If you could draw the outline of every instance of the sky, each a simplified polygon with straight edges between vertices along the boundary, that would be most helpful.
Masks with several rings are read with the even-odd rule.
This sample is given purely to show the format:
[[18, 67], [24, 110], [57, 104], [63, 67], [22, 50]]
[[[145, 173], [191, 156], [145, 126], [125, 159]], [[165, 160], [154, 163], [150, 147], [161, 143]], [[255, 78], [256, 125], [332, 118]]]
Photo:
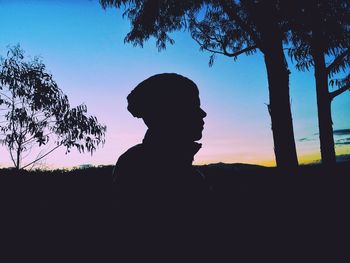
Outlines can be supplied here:
[[[195, 157], [195, 164], [204, 164], [221, 162], [261, 164], [275, 166], [270, 117], [267, 110], [268, 98], [268, 88], [265, 65], [262, 54], [258, 52], [250, 56], [241, 55], [237, 60], [223, 56], [218, 56], [212, 68], [208, 66], [210, 53], [200, 51], [199, 47], [186, 31], [177, 32], [172, 34], [176, 44], [168, 46], [166, 50], [158, 52], [154, 39], [150, 39], [142, 49], [123, 42], [130, 28], [128, 20], [122, 18], [122, 11], [115, 9], [102, 9], [97, 0], [0, 0], [0, 54], [5, 57], [8, 46], [19, 43], [29, 57], [40, 56], [57, 83], [68, 96], [72, 107], [83, 103], [87, 105], [89, 114], [96, 116], [100, 122], [107, 125], [106, 143], [93, 154], [80, 154], [76, 149], [66, 155], [64, 149], [59, 149], [44, 159], [43, 167], [58, 168], [78, 166], [83, 164], [104, 165], [114, 164], [120, 155], [132, 146], [141, 142], [147, 128], [142, 121], [133, 117], [127, 110], [126, 96], [138, 83], [152, 75], [167, 72], [174, 72], [185, 76], [193, 80], [199, 88], [202, 108], [207, 112], [202, 141], [202, 148]], [[298, 72], [289, 60], [291, 106], [298, 157], [300, 163], [314, 162], [320, 158], [319, 149], [315, 87], [313, 72]], [[347, 92], [335, 98], [332, 107], [337, 154], [350, 154], [350, 147], [347, 143], [350, 133], [350, 105], [350, 93]], [[7, 150], [0, 145], [0, 167], [6, 167], [11, 165]]]

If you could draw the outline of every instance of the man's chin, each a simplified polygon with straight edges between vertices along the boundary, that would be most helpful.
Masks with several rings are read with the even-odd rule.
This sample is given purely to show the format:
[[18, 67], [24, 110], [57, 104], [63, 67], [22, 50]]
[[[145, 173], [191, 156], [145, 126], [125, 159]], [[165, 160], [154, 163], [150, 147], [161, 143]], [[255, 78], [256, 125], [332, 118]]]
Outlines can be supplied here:
[[198, 141], [202, 139], [202, 132], [197, 132], [199, 133], [195, 133], [189, 134], [191, 133], [183, 134], [177, 133], [177, 134], [172, 137], [175, 138], [179, 141], [187, 142], [191, 141], [194, 142]]
[[195, 142], [201, 140], [202, 138], [202, 134], [195, 136], [194, 139]]

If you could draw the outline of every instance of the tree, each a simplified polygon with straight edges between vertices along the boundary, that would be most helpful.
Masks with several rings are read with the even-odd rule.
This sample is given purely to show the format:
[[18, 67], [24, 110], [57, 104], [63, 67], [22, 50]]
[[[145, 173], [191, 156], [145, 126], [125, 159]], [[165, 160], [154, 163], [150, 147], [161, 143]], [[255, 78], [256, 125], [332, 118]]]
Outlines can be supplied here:
[[[33, 165], [60, 147], [65, 147], [67, 154], [72, 148], [76, 148], [81, 152], [87, 151], [92, 154], [98, 145], [104, 144], [105, 138], [106, 126], [99, 123], [96, 117], [86, 115], [88, 109], [84, 104], [71, 108], [67, 97], [58, 86], [50, 73], [48, 73], [44, 64], [39, 58], [29, 59], [25, 59], [24, 52], [18, 45], [9, 48], [6, 58], [1, 58], [0, 65], [0, 140], [1, 144], [7, 147], [12, 161], [16, 169], [22, 169]], [[32, 160], [28, 163], [24, 164], [24, 160], [33, 147], [47, 145], [50, 140], [53, 140], [55, 146], [43, 152], [42, 151]]]
[[[334, 77], [341, 71], [345, 73], [348, 72], [350, 64], [350, 31], [349, 26], [350, 18], [350, 2], [342, 0], [314, 0], [310, 1], [293, 1], [294, 7], [289, 9], [289, 21], [292, 32], [291, 39], [293, 46], [289, 51], [290, 57], [297, 62], [296, 67], [300, 70], [307, 70], [313, 66], [316, 86], [319, 132], [322, 164], [327, 167], [331, 167], [335, 165], [336, 161], [336, 156], [334, 147], [334, 143], [331, 110], [331, 103], [334, 98], [350, 88], [350, 73], [341, 79], [334, 79], [330, 81], [330, 84], [340, 87], [336, 90], [331, 92], [329, 89], [329, 79]], [[327, 66], [326, 60], [331, 61]]]
[[276, 0], [245, 0], [240, 1], [226, 0], [192, 0], [184, 1], [168, 0], [164, 1], [128, 0], [99, 0], [104, 8], [112, 6], [125, 9], [124, 15], [131, 21], [131, 30], [126, 36], [125, 41], [142, 47], [144, 42], [151, 37], [155, 37], [158, 50], [165, 49], [168, 43], [173, 44], [174, 40], [167, 33], [182, 29], [188, 29], [192, 37], [200, 46], [200, 50], [206, 50], [212, 53], [208, 64], [212, 65], [216, 54], [221, 54], [235, 59], [241, 54], [253, 54], [257, 49], [263, 53], [267, 71], [270, 101], [268, 107], [271, 118], [275, 153], [277, 166], [284, 169], [293, 169], [298, 165], [290, 106], [289, 87], [289, 72], [283, 49], [283, 44], [287, 40], [285, 24], [280, 15], [279, 8], [280, 1]]

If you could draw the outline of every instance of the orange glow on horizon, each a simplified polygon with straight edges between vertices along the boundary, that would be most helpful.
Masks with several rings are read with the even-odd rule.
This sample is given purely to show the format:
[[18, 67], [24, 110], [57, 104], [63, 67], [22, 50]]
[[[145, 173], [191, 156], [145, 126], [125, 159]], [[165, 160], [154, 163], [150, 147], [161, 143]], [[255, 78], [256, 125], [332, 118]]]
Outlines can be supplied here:
[[[204, 165], [222, 162], [223, 163], [244, 163], [248, 164], [259, 165], [269, 167], [275, 167], [276, 163], [275, 159], [267, 159], [269, 158], [263, 159], [264, 158], [258, 159], [250, 159], [246, 161], [238, 161], [228, 156], [216, 156], [218, 157], [212, 160], [201, 161], [199, 160], [194, 162], [195, 165]], [[308, 153], [303, 154], [299, 154], [298, 157], [299, 165], [305, 165], [317, 163], [321, 161], [321, 155], [319, 151]], [[336, 147], [336, 152], [337, 156], [348, 155], [350, 155], [350, 146], [346, 145], [347, 146]]]

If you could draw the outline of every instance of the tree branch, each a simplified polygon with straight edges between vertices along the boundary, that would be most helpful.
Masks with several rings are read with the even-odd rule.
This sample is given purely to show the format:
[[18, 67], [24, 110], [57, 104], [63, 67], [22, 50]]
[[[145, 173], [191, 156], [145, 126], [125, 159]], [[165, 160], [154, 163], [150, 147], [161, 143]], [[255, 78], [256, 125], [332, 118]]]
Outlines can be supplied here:
[[7, 99], [12, 100], [12, 98], [11, 98], [4, 93], [2, 92], [0, 92], [0, 95], [2, 95], [6, 97]]
[[[257, 45], [253, 45], [253, 46], [248, 47], [240, 50], [236, 52], [227, 54], [226, 55], [230, 57], [235, 57], [241, 54], [248, 52], [257, 48], [259, 47]], [[226, 53], [225, 50], [224, 52]]]
[[62, 143], [58, 145], [45, 154], [33, 161], [26, 165], [21, 168], [22, 169], [23, 169], [42, 159], [51, 153], [58, 148], [64, 144]]
[[223, 51], [214, 50], [209, 48], [205, 47], [203, 43], [198, 40], [194, 38], [193, 38], [200, 46], [202, 48], [210, 52], [223, 55], [230, 57], [237, 57], [237, 56], [255, 49], [259, 47], [256, 45], [251, 46], [243, 49], [236, 52], [232, 53], [227, 52], [224, 48]]
[[205, 33], [201, 28], [199, 24], [195, 21], [194, 22], [198, 30], [207, 38], [213, 41], [215, 41], [221, 45], [222, 51], [213, 50], [205, 47], [203, 46], [205, 45], [198, 40], [194, 38], [195, 41], [203, 48], [210, 52], [215, 53], [222, 54], [229, 57], [235, 57], [239, 55], [249, 51], [257, 48], [259, 46], [255, 45], [245, 48], [239, 51], [231, 53], [227, 51], [227, 45], [224, 44], [224, 41], [215, 36], [212, 37]]
[[347, 49], [347, 50], [334, 59], [332, 63], [326, 68], [327, 75], [329, 75], [331, 71], [341, 63], [346, 56], [350, 55], [350, 49]]
[[329, 93], [330, 99], [332, 100], [337, 96], [343, 93], [348, 90], [350, 90], [350, 84], [346, 84], [348, 85], [345, 85], [342, 87], [334, 91]]
[[[205, 37], [213, 41], [215, 41], [221, 44], [222, 44], [222, 42], [218, 37], [217, 39], [216, 34], [213, 35], [215, 36], [210, 36], [209, 34], [205, 33], [205, 32], [201, 27], [199, 23], [193, 18], [192, 21], [193, 23], [200, 32], [204, 35], [205, 35]], [[213, 31], [215, 32], [215, 30]]]
[[11, 148], [9, 148], [10, 156], [13, 163], [16, 168], [16, 165], [17, 167], [16, 162], [13, 155]]
[[[37, 137], [33, 136], [32, 137], [24, 141], [22, 144], [23, 145], [30, 143]], [[49, 136], [50, 135], [54, 133], [54, 131], [52, 131], [48, 133], [43, 135], [43, 137]]]
[[23, 156], [23, 160], [27, 158], [31, 153], [32, 151], [33, 145], [29, 145], [29, 147], [26, 147], [26, 152], [27, 152], [25, 156]]
[[[34, 162], [35, 163], [32, 163], [30, 168], [29, 169], [30, 172], [35, 166], [36, 165], [38, 164], [39, 166], [41, 162]], [[37, 159], [42, 156], [42, 155], [44, 151], [45, 150], [41, 150], [37, 155], [36, 159], [37, 157]]]

